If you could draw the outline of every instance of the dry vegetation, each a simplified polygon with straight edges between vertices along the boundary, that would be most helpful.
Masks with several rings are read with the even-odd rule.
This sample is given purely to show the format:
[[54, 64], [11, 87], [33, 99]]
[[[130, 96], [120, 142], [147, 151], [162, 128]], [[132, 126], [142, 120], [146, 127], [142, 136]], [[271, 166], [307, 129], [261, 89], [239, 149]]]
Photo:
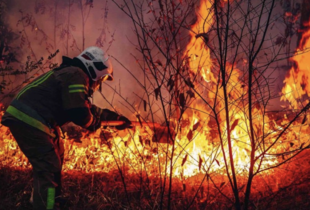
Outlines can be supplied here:
[[[141, 182], [146, 180], [141, 180], [135, 175], [126, 175], [126, 182], [129, 183], [126, 194], [118, 171], [112, 171], [108, 173], [88, 173], [73, 171], [63, 173], [63, 194], [68, 198], [68, 202], [65, 204], [64, 209], [73, 209], [77, 210], [92, 209], [158, 209], [159, 205], [153, 202], [159, 194], [159, 190], [158, 186], [159, 182], [156, 178], [152, 178], [152, 185], [149, 190], [141, 189]], [[273, 188], [257, 191], [255, 190], [256, 186], [259, 190], [261, 182], [269, 181], [257, 179], [254, 182], [253, 202], [249, 209], [280, 209], [301, 210], [310, 208], [310, 202], [309, 198], [310, 194], [310, 172], [309, 167], [303, 167], [310, 164], [309, 152], [292, 164], [296, 165], [292, 171], [289, 167], [278, 170], [278, 179], [274, 176], [270, 183], [279, 180], [277, 191]], [[1, 205], [0, 209], [30, 210], [32, 207], [29, 201], [31, 190], [31, 169], [25, 169], [13, 168], [1, 165], [0, 174], [0, 201]], [[190, 208], [188, 208], [197, 189], [197, 185], [190, 184], [186, 185], [180, 181], [175, 180], [172, 195], [172, 209], [233, 209], [232, 205], [214, 189], [207, 191], [208, 187], [207, 180], [204, 184], [204, 191], [200, 190], [198, 195], [194, 201]], [[130, 199], [130, 204], [128, 204], [126, 196]]]
[[[134, 133], [98, 135], [93, 139], [76, 129], [67, 132], [65, 162], [63, 176], [63, 194], [68, 200], [63, 209], [310, 209], [310, 185], [309, 131], [310, 119], [308, 111], [310, 103], [306, 96], [289, 100], [289, 96], [296, 92], [283, 92], [282, 98], [292, 103], [272, 116], [268, 109], [271, 99], [280, 97], [274, 87], [275, 81], [270, 71], [275, 71], [278, 67], [277, 61], [286, 60], [296, 63], [290, 71], [299, 72], [297, 61], [287, 59], [295, 53], [289, 47], [298, 22], [292, 8], [288, 8], [283, 17], [285, 33], [280, 35], [269, 31], [278, 20], [278, 16], [273, 14], [277, 0], [249, 1], [205, 1], [195, 19], [194, 11], [199, 10], [194, 0], [182, 1], [159, 1], [139, 3], [133, 1], [113, 1], [128, 17], [132, 21], [137, 41], [133, 44], [139, 55], [133, 55], [139, 68], [136, 73], [143, 79], [131, 75], [142, 90], [134, 93], [139, 101], [135, 104], [120, 93], [118, 89], [107, 85], [113, 93], [121, 98], [125, 107], [143, 121], [163, 121], [165, 125], [174, 124], [178, 136], [167, 135], [167, 144], [157, 143], [148, 133], [141, 130]], [[61, 40], [66, 53], [73, 49], [78, 50], [85, 46], [87, 16], [94, 6], [93, 1], [70, 1], [63, 5], [56, 0], [51, 15], [56, 18], [58, 9], [62, 8], [68, 15], [61, 28], [62, 37], [57, 37], [59, 29], [55, 18], [54, 27], [54, 37], [48, 38], [37, 22], [34, 15], [21, 12], [21, 17], [18, 23], [22, 30], [20, 37], [21, 47], [27, 47], [31, 55], [27, 61], [25, 70], [16, 72], [7, 69], [2, 76], [6, 79], [15, 74], [29, 76], [22, 84], [3, 79], [0, 89], [9, 88], [3, 97], [11, 97], [26, 83], [35, 76], [44, 72], [55, 66], [54, 57], [57, 53], [57, 39]], [[0, 125], [0, 205], [0, 209], [31, 209], [29, 202], [31, 187], [31, 170], [29, 164], [6, 129]], [[49, 58], [44, 61], [35, 55], [32, 47], [35, 42], [27, 38], [30, 33], [37, 33], [36, 38], [41, 37], [48, 50]], [[80, 11], [83, 17], [82, 25], [76, 28], [81, 31], [82, 40], [78, 41], [73, 37], [72, 16], [73, 10]], [[102, 47], [106, 33], [102, 30], [96, 44]], [[37, 4], [37, 8], [44, 18], [45, 4]], [[302, 88], [306, 86], [303, 80], [296, 85], [301, 88], [300, 92], [306, 95]], [[296, 87], [294, 82], [286, 82], [287, 87]], [[309, 52], [308, 45], [301, 53]], [[304, 36], [301, 42], [305, 42], [309, 39]], [[116, 63], [120, 61], [116, 57], [112, 57]], [[107, 13], [102, 20], [106, 23]], [[124, 71], [132, 72], [124, 67]]]

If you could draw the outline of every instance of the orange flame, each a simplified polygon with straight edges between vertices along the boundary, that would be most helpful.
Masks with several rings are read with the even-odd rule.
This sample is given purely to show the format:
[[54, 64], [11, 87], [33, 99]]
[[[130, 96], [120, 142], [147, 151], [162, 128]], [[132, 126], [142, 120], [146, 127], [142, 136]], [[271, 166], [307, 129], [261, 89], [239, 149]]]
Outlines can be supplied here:
[[[121, 168], [131, 173], [139, 171], [144, 171], [151, 175], [157, 176], [165, 173], [167, 167], [165, 166], [166, 154], [171, 154], [172, 146], [159, 144], [151, 141], [154, 132], [149, 128], [145, 127], [118, 133], [111, 129], [99, 130], [92, 134], [82, 133], [81, 142], [76, 142], [65, 134], [65, 156], [64, 171], [73, 170], [82, 170], [86, 172], [93, 172], [100, 171], [107, 172]], [[181, 123], [182, 129], [175, 139], [175, 150], [173, 160], [173, 172], [167, 171], [178, 177], [189, 177], [197, 174], [202, 171], [215, 172], [221, 174], [225, 173], [225, 168], [223, 162], [223, 155], [220, 147], [217, 123], [221, 125], [222, 132], [227, 129], [222, 122], [225, 117], [221, 115], [218, 122], [210, 116], [206, 107], [200, 100], [196, 100], [192, 107], [203, 112], [188, 110], [184, 113], [184, 118], [188, 120]], [[232, 65], [227, 65], [227, 72], [234, 70], [227, 87], [231, 98], [239, 103], [230, 105], [230, 110], [232, 136], [233, 156], [238, 174], [246, 173], [249, 167], [250, 157], [250, 151], [249, 136], [247, 132], [249, 123], [243, 112], [245, 107], [239, 99], [247, 92], [247, 88], [240, 79], [241, 72]], [[213, 16], [210, 2], [206, 0], [200, 3], [197, 22], [192, 28], [191, 39], [185, 50], [184, 58], [188, 58], [188, 65], [191, 71], [202, 76], [204, 83], [204, 87], [210, 88], [205, 93], [211, 101], [215, 97], [215, 86], [218, 82], [216, 76], [211, 70], [213, 68], [210, 56], [210, 50], [206, 48], [203, 40], [194, 36], [198, 34], [207, 32], [213, 20]], [[305, 55], [299, 56], [304, 59], [298, 64], [299, 70], [291, 69], [290, 75], [285, 81], [286, 85], [284, 89], [288, 100], [297, 105], [296, 99], [306, 93], [310, 93], [309, 86], [304, 82], [308, 79], [307, 72], [308, 68]], [[29, 163], [18, 147], [8, 129], [2, 126], [0, 130], [2, 134], [0, 155], [2, 164], [11, 166], [30, 167]], [[282, 129], [281, 125], [287, 123], [287, 118], [280, 123], [269, 118], [269, 125], [264, 128], [260, 126], [261, 118], [259, 108], [254, 108], [255, 116], [259, 116], [254, 121], [256, 131], [267, 129]], [[294, 140], [294, 134], [292, 130], [286, 139], [287, 144], [283, 145], [279, 150], [286, 150]], [[277, 162], [277, 158], [270, 158], [265, 161], [262, 168]], [[224, 103], [220, 100], [216, 108], [220, 110], [224, 108]], [[271, 144], [274, 137], [271, 133], [267, 143]], [[219, 92], [219, 98], [224, 98], [223, 93]], [[292, 86], [294, 80], [299, 82]], [[310, 36], [310, 30], [305, 36]], [[258, 150], [255, 155], [260, 155]]]
[[284, 81], [284, 87], [282, 90], [282, 95], [281, 100], [290, 102], [291, 106], [296, 109], [301, 107], [309, 102], [308, 100], [301, 100], [305, 95], [310, 96], [310, 81], [309, 83], [310, 76], [309, 72], [310, 72], [309, 62], [310, 54], [310, 31], [306, 31], [303, 35], [299, 47], [296, 51], [294, 56], [291, 60], [295, 65], [290, 69], [288, 74]]

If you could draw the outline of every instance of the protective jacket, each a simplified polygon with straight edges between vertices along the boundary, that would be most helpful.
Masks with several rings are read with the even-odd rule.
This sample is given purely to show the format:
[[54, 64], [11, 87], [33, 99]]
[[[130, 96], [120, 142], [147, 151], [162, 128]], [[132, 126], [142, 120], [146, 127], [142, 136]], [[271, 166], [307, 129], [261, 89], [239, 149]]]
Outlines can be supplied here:
[[63, 143], [55, 131], [58, 127], [68, 122], [72, 122], [89, 130], [94, 131], [100, 127], [103, 120], [118, 120], [127, 122], [123, 125], [115, 127], [121, 129], [129, 128], [130, 122], [127, 118], [107, 109], [102, 109], [90, 104], [87, 98], [92, 95], [91, 85], [95, 86], [89, 78], [88, 72], [84, 64], [77, 58], [71, 59], [63, 56], [63, 61], [59, 68], [54, 69], [44, 74], [23, 88], [16, 96], [7, 109], [2, 118], [2, 124], [8, 126], [20, 148], [26, 156], [33, 167], [33, 207], [35, 210], [48, 209], [56, 209], [58, 203], [57, 199], [61, 198], [61, 173], [63, 162]]
[[26, 86], [20, 91], [7, 109], [2, 118], [2, 124], [5, 125], [12, 121], [19, 120], [40, 130], [48, 134], [53, 137], [55, 135], [52, 129], [57, 126], [61, 126], [66, 123], [71, 121], [76, 124], [85, 128], [91, 126], [94, 120], [94, 117], [90, 110], [90, 104], [87, 99], [90, 95], [90, 87], [89, 78], [82, 66], [77, 59], [71, 59], [67, 57], [63, 57], [63, 62], [59, 67], [48, 72], [42, 75]]

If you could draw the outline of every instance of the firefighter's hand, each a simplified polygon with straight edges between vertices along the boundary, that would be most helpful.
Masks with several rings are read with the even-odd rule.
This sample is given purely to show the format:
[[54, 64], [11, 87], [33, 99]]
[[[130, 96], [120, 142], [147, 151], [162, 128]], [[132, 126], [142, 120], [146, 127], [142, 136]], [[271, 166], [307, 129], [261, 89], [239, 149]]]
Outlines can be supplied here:
[[119, 114], [108, 109], [102, 109], [100, 113], [101, 113], [100, 116], [101, 121], [124, 121], [125, 123], [119, 126], [115, 126], [115, 128], [119, 130], [123, 130], [127, 128], [132, 128], [131, 125], [131, 121], [127, 118]]
[[103, 109], [100, 108], [95, 105], [92, 105], [90, 109], [91, 113], [95, 116], [99, 118], [101, 118], [101, 114], [103, 113]]
[[118, 120], [120, 121], [124, 121], [125, 123], [119, 126], [114, 127], [118, 130], [123, 130], [127, 128], [132, 128], [131, 123], [131, 121], [127, 118], [123, 116], [119, 115]]
[[120, 115], [115, 112], [112, 111], [108, 109], [103, 109], [101, 114], [100, 117], [102, 121], [114, 121], [119, 120]]
[[93, 115], [93, 120], [92, 124], [88, 127], [86, 129], [93, 132], [94, 131], [96, 131], [99, 127], [100, 129], [101, 123], [100, 117], [99, 117], [95, 115]]

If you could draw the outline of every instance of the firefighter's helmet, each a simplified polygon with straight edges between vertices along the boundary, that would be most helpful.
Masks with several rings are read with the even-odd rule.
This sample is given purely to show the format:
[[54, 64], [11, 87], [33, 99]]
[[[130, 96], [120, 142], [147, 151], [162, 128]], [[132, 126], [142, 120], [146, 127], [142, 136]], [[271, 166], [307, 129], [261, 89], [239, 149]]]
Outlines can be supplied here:
[[103, 50], [98, 47], [93, 46], [87, 48], [79, 55], [76, 57], [83, 63], [87, 70], [90, 78], [94, 81], [103, 80], [108, 80], [112, 81], [113, 79], [113, 70], [112, 65], [108, 57]]

